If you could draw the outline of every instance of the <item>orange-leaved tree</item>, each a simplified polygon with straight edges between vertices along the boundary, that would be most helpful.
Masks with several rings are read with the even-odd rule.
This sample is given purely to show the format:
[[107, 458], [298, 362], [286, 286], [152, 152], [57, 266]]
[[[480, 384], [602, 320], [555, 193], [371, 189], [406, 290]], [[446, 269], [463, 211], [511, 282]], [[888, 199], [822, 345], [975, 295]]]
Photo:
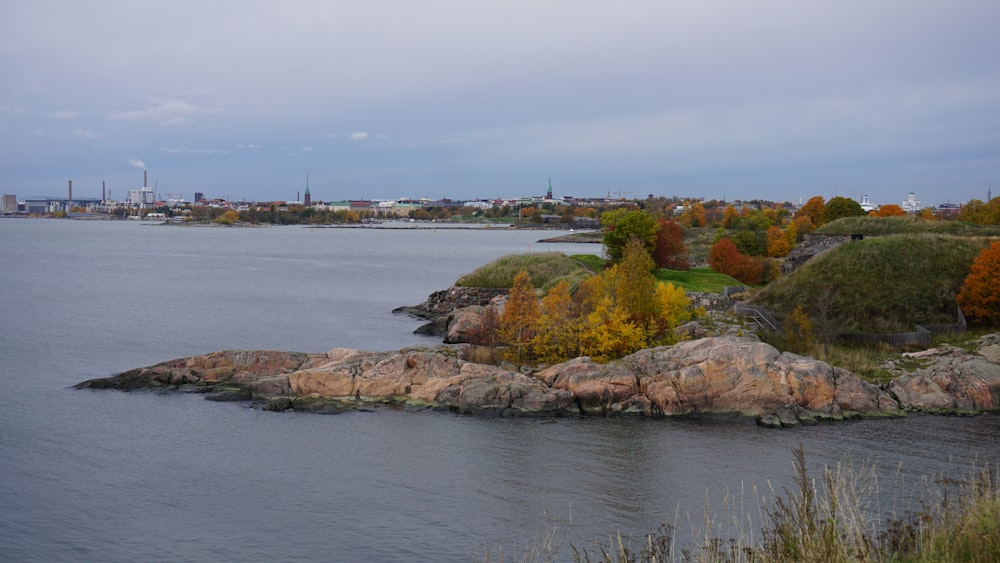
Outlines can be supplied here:
[[540, 315], [533, 285], [529, 274], [525, 270], [521, 270], [515, 277], [499, 323], [499, 340], [506, 345], [505, 356], [513, 362], [524, 362], [532, 357], [531, 342], [534, 336], [535, 326]]
[[813, 196], [800, 208], [795, 215], [796, 219], [800, 217], [808, 217], [814, 227], [819, 227], [822, 223], [822, 217], [825, 207], [825, 199], [821, 196]]
[[881, 205], [878, 209], [871, 212], [870, 215], [874, 217], [906, 216], [907, 214], [899, 205], [893, 204], [888, 204], [884, 205]]
[[763, 276], [763, 264], [752, 257], [741, 254], [733, 241], [729, 237], [724, 237], [715, 243], [709, 250], [708, 263], [711, 268], [717, 272], [731, 276], [741, 282], [748, 284], [760, 284]]
[[1000, 325], [1000, 240], [981, 251], [974, 261], [959, 293], [957, 299], [965, 315], [970, 317], [977, 323], [987, 325]]
[[788, 255], [791, 249], [791, 245], [788, 240], [789, 238], [785, 230], [777, 226], [773, 225], [767, 228], [767, 255], [773, 257], [783, 257]]

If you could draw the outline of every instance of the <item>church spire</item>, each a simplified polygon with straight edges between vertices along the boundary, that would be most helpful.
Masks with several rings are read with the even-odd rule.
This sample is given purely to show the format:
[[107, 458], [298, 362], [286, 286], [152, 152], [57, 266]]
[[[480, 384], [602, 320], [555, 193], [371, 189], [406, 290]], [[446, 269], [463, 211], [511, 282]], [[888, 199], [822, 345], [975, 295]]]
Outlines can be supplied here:
[[548, 181], [548, 188], [547, 192], [546, 199], [551, 200], [553, 199], [553, 194], [551, 178], [549, 178]]
[[309, 176], [307, 172], [306, 179], [306, 185], [304, 199], [304, 205], [308, 208], [311, 204], [311, 196], [309, 186]]

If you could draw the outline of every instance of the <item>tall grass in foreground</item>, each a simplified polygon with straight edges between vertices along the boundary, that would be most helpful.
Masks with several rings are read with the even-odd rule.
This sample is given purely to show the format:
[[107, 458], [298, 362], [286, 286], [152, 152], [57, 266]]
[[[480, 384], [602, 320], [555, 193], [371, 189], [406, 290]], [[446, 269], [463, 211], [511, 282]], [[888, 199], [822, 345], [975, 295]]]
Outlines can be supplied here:
[[[972, 467], [968, 475], [960, 479], [926, 478], [919, 483], [921, 508], [898, 516], [893, 506], [885, 517], [875, 467], [870, 464], [838, 464], [835, 468], [825, 467], [817, 480], [808, 473], [803, 448], [794, 451], [793, 486], [778, 492], [770, 488], [770, 502], [751, 489], [753, 513], [745, 505], [747, 490], [736, 497], [724, 496], [722, 511], [730, 517], [720, 521], [706, 508], [702, 518], [688, 516], [692, 548], [678, 548], [674, 540], [680, 518], [639, 539], [617, 533], [590, 550], [569, 544], [574, 561], [623, 563], [681, 561], [708, 562], [975, 562], [1000, 562], [1000, 491], [997, 474], [988, 468]], [[541, 539], [513, 561], [565, 561], [565, 537], [551, 527]], [[485, 550], [483, 561], [505, 561], [503, 551]]]

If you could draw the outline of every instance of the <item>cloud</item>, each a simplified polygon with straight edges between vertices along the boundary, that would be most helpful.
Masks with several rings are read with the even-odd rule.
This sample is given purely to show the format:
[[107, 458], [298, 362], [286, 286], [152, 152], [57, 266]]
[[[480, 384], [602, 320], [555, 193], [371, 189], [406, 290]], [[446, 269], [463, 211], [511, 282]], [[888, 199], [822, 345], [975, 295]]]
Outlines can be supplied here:
[[302, 152], [313, 152], [315, 151], [314, 147], [311, 147], [307, 146], [305, 147], [301, 147], [299, 150]]
[[67, 109], [55, 112], [48, 115], [51, 119], [64, 120], [69, 120], [77, 118], [79, 116], [79, 112], [72, 110]]
[[131, 158], [128, 160], [128, 164], [132, 167], [141, 169], [146, 167], [145, 163], [142, 160]]
[[229, 151], [224, 149], [209, 149], [201, 148], [179, 147], [161, 147], [162, 152], [177, 154], [191, 154], [214, 155], [220, 155], [229, 154]]
[[354, 132], [349, 135], [349, 139], [357, 141], [360, 140], [366, 140], [369, 136], [368, 132]]
[[101, 134], [93, 132], [80, 128], [76, 128], [70, 133], [74, 136], [85, 139], [98, 139], [103, 138]]
[[263, 148], [263, 146], [259, 144], [237, 144], [236, 147], [237, 149], [256, 150]]
[[142, 109], [115, 112], [111, 114], [112, 118], [122, 120], [150, 120], [166, 125], [181, 125], [195, 122], [193, 117], [218, 114], [221, 110], [215, 108], [201, 107], [177, 98], [170, 98], [166, 99], [150, 99], [150, 105]]

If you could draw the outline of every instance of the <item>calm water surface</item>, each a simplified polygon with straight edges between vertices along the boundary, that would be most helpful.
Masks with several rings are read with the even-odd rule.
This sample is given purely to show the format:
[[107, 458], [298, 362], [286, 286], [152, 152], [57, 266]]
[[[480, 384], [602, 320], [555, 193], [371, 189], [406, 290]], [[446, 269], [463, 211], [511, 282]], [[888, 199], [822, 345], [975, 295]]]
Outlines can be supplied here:
[[22, 561], [245, 560], [469, 560], [489, 545], [516, 556], [550, 526], [558, 526], [568, 541], [585, 548], [616, 530], [636, 535], [653, 531], [663, 522], [685, 523], [706, 505], [721, 506], [724, 492], [790, 484], [792, 449], [801, 443], [814, 467], [849, 460], [875, 462], [883, 473], [878, 501], [884, 512], [913, 501], [893, 482], [916, 483], [924, 475], [963, 471], [971, 460], [1000, 462], [1000, 417], [953, 418], [913, 417], [903, 420], [853, 422], [779, 431], [761, 429], [741, 419], [621, 420], [590, 419], [508, 420], [386, 410], [333, 416], [261, 412], [236, 403], [213, 403], [196, 396], [71, 390], [79, 381], [173, 358], [224, 349], [275, 349], [314, 352], [340, 346], [384, 350], [433, 341], [411, 334], [420, 322], [391, 314], [393, 307], [415, 304], [480, 265], [505, 254], [544, 251], [600, 253], [598, 245], [539, 244], [540, 232], [434, 229], [189, 228], [126, 223], [2, 219], [0, 227], [0, 370], [5, 389], [0, 421], [0, 560]]

